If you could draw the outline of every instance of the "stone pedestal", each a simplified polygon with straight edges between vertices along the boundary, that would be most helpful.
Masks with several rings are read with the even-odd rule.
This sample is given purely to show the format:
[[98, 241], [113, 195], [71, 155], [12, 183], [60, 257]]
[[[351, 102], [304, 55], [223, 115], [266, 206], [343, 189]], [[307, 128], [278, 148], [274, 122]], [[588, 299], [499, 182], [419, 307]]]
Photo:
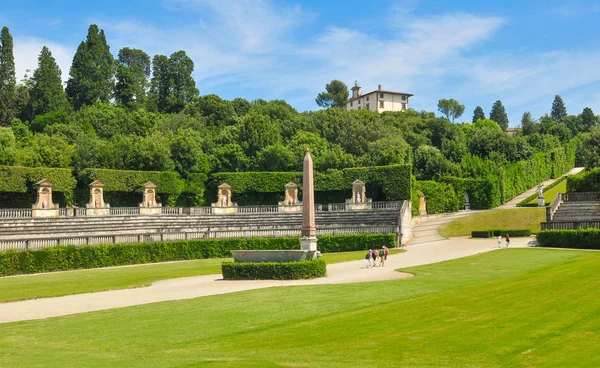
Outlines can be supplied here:
[[104, 202], [103, 195], [103, 190], [104, 184], [97, 180], [96, 180], [89, 185], [90, 189], [90, 202], [86, 206], [87, 210], [86, 212], [87, 216], [105, 216], [110, 214], [110, 205]]
[[426, 198], [423, 196], [422, 195], [419, 199], [419, 215], [422, 216], [426, 216], [427, 214], [426, 202]]
[[32, 217], [41, 217], [45, 218], [60, 217], [59, 208], [58, 204], [54, 204], [52, 200], [52, 189], [53, 183], [47, 179], [43, 179], [35, 184], [38, 187], [37, 192], [37, 199], [36, 203], [32, 205]]
[[354, 211], [359, 210], [363, 210], [372, 209], [372, 201], [370, 198], [366, 198], [366, 192], [365, 183], [359, 180], [355, 180], [352, 184], [352, 198], [346, 200], [346, 204], [345, 206], [346, 210]]
[[543, 197], [538, 197], [538, 206], [540, 207], [544, 207], [545, 205], [545, 198]]
[[217, 202], [211, 204], [213, 214], [230, 214], [237, 213], [237, 204], [231, 201], [231, 186], [226, 183], [224, 183], [218, 186]]
[[143, 187], [144, 189], [143, 202], [139, 204], [140, 210], [140, 215], [158, 215], [162, 213], [162, 205], [156, 201], [156, 185], [151, 182], [146, 182]]
[[317, 238], [313, 236], [314, 237], [306, 237], [304, 236], [300, 238], [301, 250], [308, 251], [316, 251], [317, 249]]
[[279, 208], [279, 212], [292, 213], [302, 212], [302, 203], [298, 199], [298, 184], [291, 182], [285, 185], [285, 200], [278, 203]]

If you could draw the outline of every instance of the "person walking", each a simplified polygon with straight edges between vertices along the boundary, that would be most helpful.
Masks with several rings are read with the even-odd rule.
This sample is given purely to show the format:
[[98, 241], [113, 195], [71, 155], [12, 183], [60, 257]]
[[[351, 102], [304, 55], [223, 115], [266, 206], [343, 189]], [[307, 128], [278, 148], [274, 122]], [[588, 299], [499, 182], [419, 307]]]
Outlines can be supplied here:
[[379, 252], [380, 266], [383, 267], [384, 267], [385, 262], [386, 258], [385, 251], [385, 245]]
[[502, 237], [499, 233], [497, 240], [498, 244], [498, 248], [501, 248], [502, 242]]
[[510, 244], [510, 237], [508, 233], [506, 235], [505, 241], [506, 239], [506, 248], [508, 248]]
[[378, 254], [376, 249], [373, 249], [372, 251], [373, 267], [377, 266], [376, 265], [377, 256]]
[[370, 248], [368, 251], [368, 252], [365, 257], [367, 261], [367, 268], [373, 267], [372, 266], [372, 252]]

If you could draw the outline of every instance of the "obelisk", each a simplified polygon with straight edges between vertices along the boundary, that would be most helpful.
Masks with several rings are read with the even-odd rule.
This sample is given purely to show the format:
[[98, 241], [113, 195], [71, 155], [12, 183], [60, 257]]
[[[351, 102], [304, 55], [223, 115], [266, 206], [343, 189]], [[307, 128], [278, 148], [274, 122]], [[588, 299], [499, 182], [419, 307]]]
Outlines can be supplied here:
[[317, 251], [317, 243], [315, 221], [314, 192], [313, 167], [313, 161], [307, 146], [303, 164], [303, 187], [302, 191], [303, 195], [302, 202], [302, 222], [300, 244], [301, 242], [301, 250]]

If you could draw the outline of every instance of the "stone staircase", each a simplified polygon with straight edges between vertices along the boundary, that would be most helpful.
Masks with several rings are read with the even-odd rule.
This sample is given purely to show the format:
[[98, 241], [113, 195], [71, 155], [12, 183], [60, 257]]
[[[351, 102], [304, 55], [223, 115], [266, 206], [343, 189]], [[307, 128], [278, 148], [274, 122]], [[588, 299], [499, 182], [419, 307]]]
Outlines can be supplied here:
[[459, 218], [471, 215], [481, 211], [458, 211], [460, 212], [436, 215], [430, 215], [423, 219], [415, 218], [416, 221], [422, 221], [413, 227], [413, 238], [409, 243], [409, 245], [413, 245], [444, 240], [448, 239], [439, 234], [438, 229], [443, 225]]
[[573, 222], [596, 221], [600, 221], [600, 202], [590, 201], [579, 201], [575, 202], [562, 202], [553, 215], [552, 222]]

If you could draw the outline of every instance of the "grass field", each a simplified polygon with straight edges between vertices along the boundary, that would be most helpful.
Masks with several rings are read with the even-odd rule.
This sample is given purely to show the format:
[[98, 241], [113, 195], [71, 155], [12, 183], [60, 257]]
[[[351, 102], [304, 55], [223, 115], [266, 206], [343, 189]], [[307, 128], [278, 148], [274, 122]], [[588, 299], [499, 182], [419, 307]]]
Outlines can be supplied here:
[[545, 208], [516, 208], [514, 209], [506, 209], [494, 210], [478, 213], [458, 219], [442, 226], [439, 230], [440, 235], [446, 237], [467, 236], [471, 234], [471, 231], [501, 229], [529, 229], [534, 233], [540, 232], [540, 222], [545, 222]]
[[[566, 185], [567, 181], [565, 180], [560, 183], [559, 184], [543, 193], [546, 205], [547, 205], [552, 202], [557, 193], [566, 193]], [[532, 204], [537, 204], [537, 198], [535, 198], [529, 202], [527, 203]]]
[[2, 324], [0, 337], [0, 367], [366, 367], [600, 367], [600, 307], [598, 270], [600, 266], [600, 252], [530, 249], [506, 249], [442, 263], [406, 269], [417, 276], [410, 279], [375, 283], [271, 288], [189, 300], [161, 303], [34, 321]]
[[[50, 273], [35, 275], [16, 276], [0, 278], [0, 302], [5, 302], [37, 298], [57, 296], [147, 286], [158, 280], [181, 277], [196, 276], [221, 273], [221, 264], [226, 259], [205, 259], [199, 260], [141, 265]], [[363, 259], [366, 251], [330, 253], [322, 255], [327, 264]], [[392, 254], [403, 251], [399, 249], [389, 249]]]

